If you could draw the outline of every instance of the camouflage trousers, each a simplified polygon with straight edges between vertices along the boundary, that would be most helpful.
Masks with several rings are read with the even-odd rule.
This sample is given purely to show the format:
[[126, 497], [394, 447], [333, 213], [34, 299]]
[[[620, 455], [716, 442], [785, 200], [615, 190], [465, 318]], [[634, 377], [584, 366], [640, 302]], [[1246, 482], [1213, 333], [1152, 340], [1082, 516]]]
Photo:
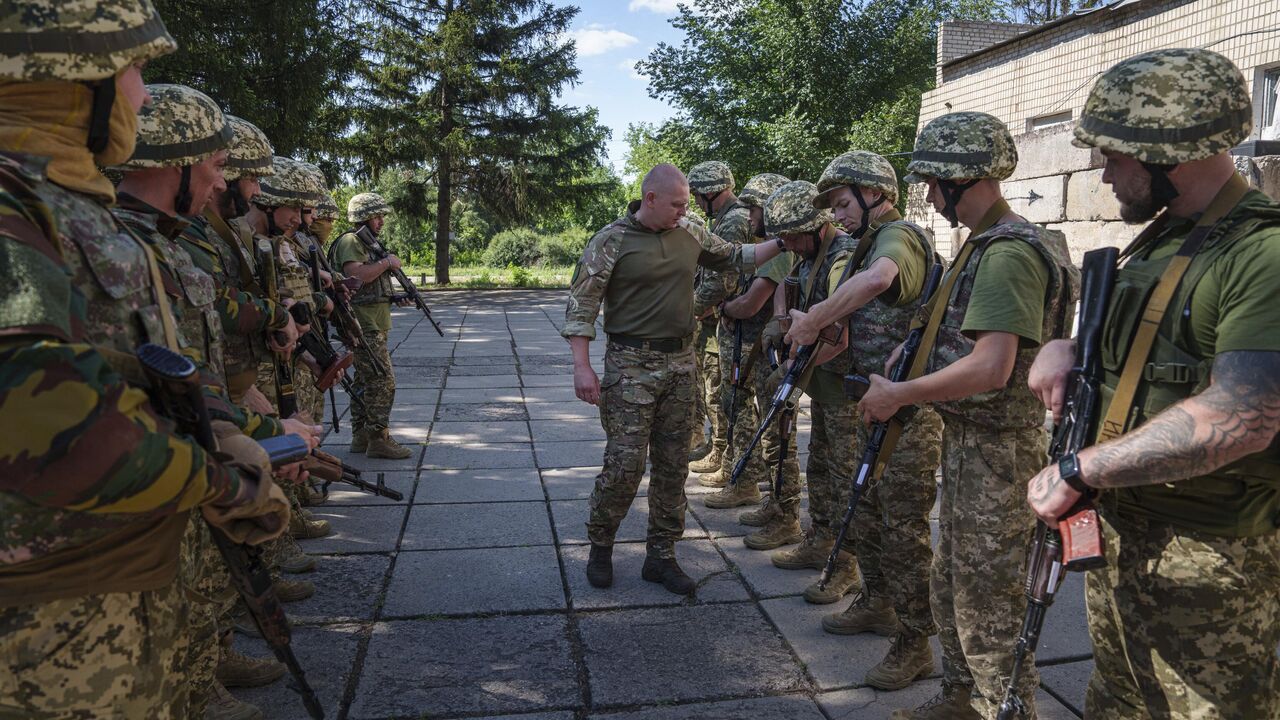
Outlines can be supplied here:
[[[1043, 428], [994, 430], [947, 413], [944, 418], [940, 527], [940, 537], [931, 572], [933, 610], [943, 651], [943, 683], [973, 687], [973, 708], [987, 718], [993, 718], [1007, 686], [1013, 662], [1013, 648], [1021, 628], [1026, 605], [1024, 590], [1026, 556], [1035, 521], [1026, 501], [1026, 483], [1043, 467], [1048, 438]], [[1032, 655], [1025, 660], [1018, 694], [1035, 719], [1035, 693], [1039, 678]]]
[[1087, 718], [1207, 720], [1280, 718], [1280, 662], [1275, 651], [1280, 638], [1280, 533], [1246, 538], [1220, 537], [1176, 528], [1161, 522], [1110, 511], [1104, 506], [1102, 513], [1107, 567], [1087, 573], [1086, 600], [1095, 665], [1086, 694]]
[[[315, 386], [315, 376], [305, 364], [300, 362], [294, 362], [289, 365], [292, 370], [292, 386], [294, 394], [294, 401], [299, 412], [305, 413], [314, 424], [323, 424], [324, 400], [323, 394]], [[277, 382], [274, 362], [267, 362], [259, 366], [256, 386], [266, 397], [279, 414], [279, 402], [277, 394]]]
[[234, 605], [237, 597], [222, 557], [215, 544], [208, 527], [198, 512], [193, 512], [181, 545], [179, 559], [179, 580], [187, 597], [189, 612], [185, 625], [188, 639], [186, 656], [178, 671], [189, 688], [188, 717], [202, 718], [210, 698], [210, 693], [219, 657], [219, 641], [218, 619]]
[[176, 671], [186, 656], [186, 603], [178, 581], [156, 590], [84, 596], [0, 609], [0, 708], [0, 718], [18, 720], [122, 718], [155, 720], [186, 718], [187, 685]]
[[[395, 394], [395, 380], [388, 348], [388, 332], [366, 328], [363, 333], [364, 346], [355, 351], [353, 384], [356, 392], [361, 395], [367, 414], [359, 409], [355, 404], [351, 404], [351, 424], [354, 430], [365, 430], [376, 434], [387, 429]], [[375, 366], [379, 360], [388, 372], [383, 373]]]
[[[809, 512], [813, 531], [820, 537], [834, 539], [851, 493], [851, 485], [860, 457], [854, 438], [861, 420], [855, 402], [829, 403], [812, 400], [810, 405], [811, 419], [811, 434], [806, 472], [809, 494]], [[848, 534], [843, 547], [850, 552], [855, 552], [854, 534]]]
[[721, 364], [715, 326], [701, 322], [695, 338], [694, 349], [697, 365], [697, 378], [698, 390], [691, 431], [693, 445], [701, 444], [705, 438], [705, 426], [709, 420], [711, 428], [712, 447], [722, 451], [727, 445], [727, 422], [720, 398], [722, 385]]
[[[733, 434], [733, 446], [722, 466], [727, 474], [744, 454], [767, 411], [779, 378], [773, 377], [767, 360], [758, 350], [748, 376], [742, 378], [736, 395], [737, 418]], [[775, 426], [765, 432], [747, 464], [739, 482], [759, 484], [767, 482], [772, 489], [777, 487], [777, 469], [781, 446], [781, 440]], [[801, 489], [796, 443], [795, 424], [793, 420], [788, 438], [787, 460], [783, 469], [782, 490], [774, 500], [789, 517], [798, 519]], [[731, 383], [734, 333], [721, 328], [719, 338], [722, 379], [721, 400], [726, 418], [730, 417], [734, 397]], [[741, 366], [744, 371], [755, 339], [744, 338], [741, 354]]]
[[648, 498], [648, 552], [653, 557], [674, 558], [674, 544], [683, 536], [686, 502], [684, 487], [688, 472], [687, 457], [690, 419], [695, 396], [695, 360], [692, 348], [673, 353], [636, 349], [609, 342], [605, 357], [605, 371], [601, 383], [600, 415], [607, 438], [602, 467], [589, 502], [588, 538], [595, 545], [612, 546], [619, 525], [627, 514], [645, 471], [646, 456], [650, 459], [651, 471]]
[[[913, 635], [931, 635], [937, 632], [929, 598], [929, 574], [933, 556], [929, 516], [937, 495], [936, 473], [941, 457], [942, 419], [933, 409], [922, 408], [904, 429], [881, 479], [864, 491], [850, 527], [866, 591], [869, 596], [890, 598], [903, 627]], [[869, 429], [860, 422], [857, 426], [857, 445], [860, 454], [869, 442]], [[840, 502], [847, 508], [848, 492]]]

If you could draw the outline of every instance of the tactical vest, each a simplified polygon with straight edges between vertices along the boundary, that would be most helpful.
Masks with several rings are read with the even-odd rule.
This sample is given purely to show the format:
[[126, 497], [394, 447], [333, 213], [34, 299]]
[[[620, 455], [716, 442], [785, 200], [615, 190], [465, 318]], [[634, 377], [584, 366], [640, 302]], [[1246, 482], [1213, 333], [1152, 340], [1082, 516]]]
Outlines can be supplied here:
[[[383, 303], [389, 303], [395, 294], [390, 276], [390, 271], [382, 272], [373, 282], [363, 284], [354, 294], [351, 300], [351, 305], [367, 305]], [[348, 238], [366, 251], [367, 257], [372, 257], [362, 239], [356, 235], [355, 230], [349, 230], [341, 235], [329, 248], [329, 254], [330, 266], [339, 272], [343, 272], [342, 268], [335, 262], [337, 246]], [[375, 238], [374, 242], [377, 248], [383, 248]]]
[[311, 280], [310, 268], [304, 259], [309, 251], [309, 244], [304, 248], [302, 243], [296, 239], [285, 236], [271, 238], [276, 251], [278, 281], [283, 297], [289, 297], [309, 305], [314, 312], [316, 307]]
[[[1245, 457], [1211, 474], [1170, 483], [1116, 490], [1116, 502], [1138, 513], [1228, 537], [1246, 537], [1275, 532], [1280, 525], [1280, 444], [1273, 444], [1269, 451]], [[1270, 202], [1222, 222], [1194, 257], [1173, 296], [1157, 333], [1125, 427], [1126, 432], [1145, 423], [1164, 409], [1208, 388], [1214, 357], [1213, 348], [1198, 348], [1190, 332], [1191, 303], [1198, 281], [1238, 243], [1258, 231], [1280, 226], [1280, 205]], [[1146, 302], [1174, 254], [1154, 260], [1148, 256], [1158, 242], [1131, 257], [1118, 271], [1100, 345], [1104, 375], [1100, 416], [1105, 415], [1113, 397]], [[1256, 190], [1245, 196], [1257, 200]]]
[[[951, 293], [926, 370], [932, 373], [949, 366], [971, 353], [975, 343], [961, 332], [979, 266], [986, 252], [996, 240], [1022, 241], [1037, 250], [1048, 269], [1049, 283], [1046, 292], [1040, 343], [1067, 336], [1070, 330], [1075, 302], [1079, 294], [1079, 270], [1072, 264], [1063, 234], [1034, 224], [1017, 222], [997, 225], [965, 242], [977, 244], [963, 267], [953, 266], [948, 273], [960, 273]], [[1029, 370], [1040, 347], [1018, 349], [1013, 372], [1003, 387], [954, 401], [935, 403], [936, 409], [994, 429], [1031, 428], [1044, 425], [1044, 407], [1027, 386]]]
[[[858, 246], [858, 241], [851, 236], [841, 231], [837, 231], [828, 248], [826, 255], [817, 267], [816, 276], [810, 277], [814, 270], [814, 261], [803, 258], [793, 271], [800, 280], [801, 288], [811, 287], [808, 296], [801, 297], [801, 308], [806, 311], [814, 305], [827, 299], [829, 293], [830, 273], [835, 262], [853, 254]], [[817, 368], [843, 377], [849, 368], [848, 353], [841, 353], [834, 358]], [[847, 276], [853, 276], [851, 268]]]
[[[221, 270], [216, 277], [223, 286], [261, 296], [260, 290], [255, 283], [246, 283], [245, 279], [253, 279], [254, 267], [245, 262], [252, 262], [245, 253], [238, 251], [237, 246], [241, 241], [236, 237], [225, 238], [217, 231], [217, 227], [202, 218], [196, 218], [194, 222], [202, 225], [209, 248], [213, 250], [213, 257], [220, 261]], [[229, 378], [258, 368], [259, 364], [269, 358], [264, 334], [248, 335], [227, 331], [224, 340], [224, 361]]]

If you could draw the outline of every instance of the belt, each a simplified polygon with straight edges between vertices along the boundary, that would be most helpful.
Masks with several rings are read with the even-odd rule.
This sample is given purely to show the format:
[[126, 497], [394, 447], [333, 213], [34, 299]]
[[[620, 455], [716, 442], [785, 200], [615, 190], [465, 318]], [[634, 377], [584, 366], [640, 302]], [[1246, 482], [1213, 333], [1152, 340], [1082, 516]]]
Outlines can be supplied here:
[[611, 333], [608, 337], [609, 342], [633, 348], [663, 352], [678, 352], [687, 349], [691, 343], [691, 338], [687, 336], [682, 338], [667, 338], [647, 339]]

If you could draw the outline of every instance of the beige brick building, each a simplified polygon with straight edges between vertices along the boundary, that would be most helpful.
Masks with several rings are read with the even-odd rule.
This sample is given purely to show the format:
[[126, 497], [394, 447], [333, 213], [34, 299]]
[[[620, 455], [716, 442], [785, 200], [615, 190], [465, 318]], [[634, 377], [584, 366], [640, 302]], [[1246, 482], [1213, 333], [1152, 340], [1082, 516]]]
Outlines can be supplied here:
[[[1105, 244], [1126, 244], [1139, 229], [1119, 221], [1118, 208], [1109, 187], [1101, 182], [1103, 161], [1099, 153], [1071, 146], [1071, 130], [1097, 77], [1118, 61], [1141, 52], [1168, 47], [1205, 47], [1224, 54], [1242, 70], [1254, 97], [1255, 127], [1251, 140], [1237, 149], [1237, 165], [1250, 182], [1280, 197], [1280, 141], [1280, 116], [1276, 111], [1280, 72], [1280, 0], [1124, 0], [1040, 26], [965, 22], [944, 24], [939, 30], [937, 87], [923, 95], [919, 126], [950, 111], [983, 111], [998, 117], [1013, 131], [1020, 155], [1019, 167], [1003, 187], [1012, 207], [1031, 220], [1065, 232], [1077, 262], [1083, 251]], [[950, 227], [924, 200], [923, 186], [913, 186], [908, 202], [908, 216], [933, 228], [945, 252], [950, 250]]]

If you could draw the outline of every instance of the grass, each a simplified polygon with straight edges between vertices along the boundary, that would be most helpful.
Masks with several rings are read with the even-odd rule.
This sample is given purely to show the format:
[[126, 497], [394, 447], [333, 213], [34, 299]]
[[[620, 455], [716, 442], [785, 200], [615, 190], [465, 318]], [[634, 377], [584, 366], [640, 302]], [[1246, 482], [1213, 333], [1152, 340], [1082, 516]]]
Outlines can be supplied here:
[[[574, 266], [554, 267], [536, 267], [526, 268], [515, 266], [500, 268], [481, 266], [454, 266], [449, 269], [451, 283], [447, 286], [435, 286], [434, 281], [434, 268], [421, 266], [405, 267], [406, 276], [425, 289], [450, 288], [475, 288], [480, 289], [525, 288], [558, 289], [567, 288], [574, 270]], [[425, 276], [426, 283], [421, 282]]]

